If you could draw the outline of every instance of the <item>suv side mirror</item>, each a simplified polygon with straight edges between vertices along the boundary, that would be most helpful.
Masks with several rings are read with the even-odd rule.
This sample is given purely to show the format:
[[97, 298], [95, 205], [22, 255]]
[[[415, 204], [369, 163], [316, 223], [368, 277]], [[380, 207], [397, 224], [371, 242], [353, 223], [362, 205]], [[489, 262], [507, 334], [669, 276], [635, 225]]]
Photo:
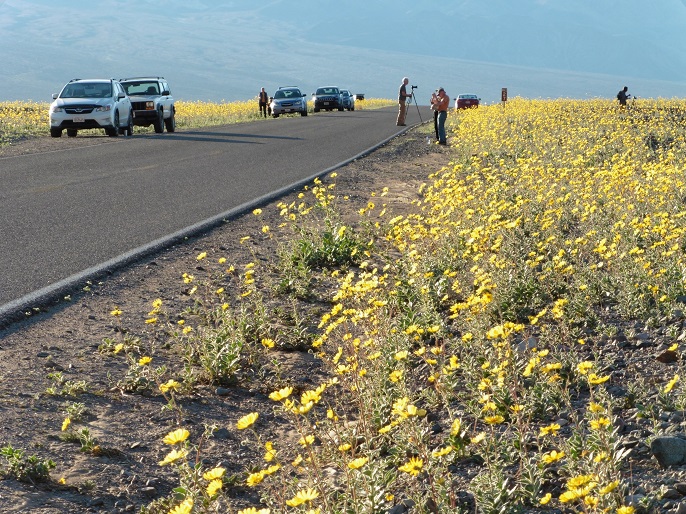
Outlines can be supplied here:
[[126, 97], [126, 94], [123, 92], [119, 92], [117, 96], [118, 99], [122, 99]]
[[52, 99], [54, 100], [58, 98], [58, 94], [57, 93], [53, 93], [52, 95]]
[[163, 91], [162, 92], [162, 96], [168, 96], [170, 95], [170, 91], [169, 90], [165, 90]]

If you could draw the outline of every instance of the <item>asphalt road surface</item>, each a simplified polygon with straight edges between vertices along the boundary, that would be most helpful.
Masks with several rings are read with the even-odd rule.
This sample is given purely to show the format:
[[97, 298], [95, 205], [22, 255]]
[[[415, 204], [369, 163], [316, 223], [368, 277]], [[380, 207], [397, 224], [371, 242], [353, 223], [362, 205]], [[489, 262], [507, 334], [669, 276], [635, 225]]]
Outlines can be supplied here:
[[[150, 244], [250, 203], [256, 199], [300, 182], [355, 156], [396, 134], [400, 128], [395, 125], [396, 109], [387, 108], [379, 110], [322, 113], [305, 117], [284, 117], [258, 122], [155, 135], [137, 135], [132, 138], [109, 138], [102, 144], [20, 156], [0, 158], [0, 314], [59, 286], [109, 262], [120, 261], [123, 255], [131, 255]], [[417, 113], [408, 113], [408, 126], [419, 121]]]

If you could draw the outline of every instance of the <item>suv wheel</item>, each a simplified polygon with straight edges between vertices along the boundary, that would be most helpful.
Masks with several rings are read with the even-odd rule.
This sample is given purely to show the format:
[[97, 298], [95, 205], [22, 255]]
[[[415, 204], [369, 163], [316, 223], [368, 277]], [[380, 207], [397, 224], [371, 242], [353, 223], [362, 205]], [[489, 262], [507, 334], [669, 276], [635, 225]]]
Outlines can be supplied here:
[[51, 127], [50, 132], [51, 137], [58, 138], [62, 136], [62, 129], [52, 128]]
[[312, 110], [316, 113], [317, 113], [321, 110], [319, 108], [315, 108]]
[[165, 119], [165, 124], [167, 131], [172, 133], [175, 132], [175, 125], [176, 127], [175, 118], [175, 111], [172, 107], [170, 116], [166, 121]]
[[70, 137], [76, 137], [77, 135], [77, 129], [67, 129], [67, 136]]
[[307, 116], [308, 114], [308, 113], [307, 109], [304, 110], [300, 112], [301, 116]]
[[105, 129], [106, 134], [110, 137], [117, 137], [119, 133], [119, 113], [120, 112], [116, 111], [114, 116], [114, 120], [113, 127], [109, 127]]
[[158, 115], [154, 122], [153, 121], [154, 129], [155, 133], [163, 133], [164, 129], [164, 122], [163, 113], [162, 111], [158, 111]]

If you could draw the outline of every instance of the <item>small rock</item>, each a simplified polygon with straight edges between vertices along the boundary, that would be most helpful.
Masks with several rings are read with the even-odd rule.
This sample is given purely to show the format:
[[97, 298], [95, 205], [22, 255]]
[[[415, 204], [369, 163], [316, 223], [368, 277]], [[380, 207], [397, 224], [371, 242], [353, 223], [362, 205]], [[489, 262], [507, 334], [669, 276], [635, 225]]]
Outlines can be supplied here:
[[404, 499], [398, 504], [393, 507], [387, 511], [387, 514], [404, 514], [408, 512], [410, 508], [414, 507], [415, 503], [412, 499]]
[[219, 396], [228, 396], [231, 394], [231, 390], [227, 388], [221, 387], [217, 387], [215, 393]]
[[650, 448], [652, 453], [662, 467], [667, 467], [686, 463], [686, 441], [678, 437], [668, 436], [670, 437], [657, 437], [651, 444]]
[[656, 360], [662, 363], [674, 363], [678, 361], [678, 356], [677, 351], [667, 350], [656, 356]]
[[147, 486], [140, 489], [140, 492], [146, 496], [150, 497], [154, 497], [157, 493], [157, 491], [155, 487], [151, 486]]
[[662, 496], [663, 500], [664, 499], [674, 500], [682, 498], [683, 495], [680, 493], [674, 488], [671, 488], [671, 487], [666, 489]]
[[686, 495], [686, 482], [676, 482], [674, 486], [682, 495]]
[[36, 354], [37, 357], [42, 358], [46, 358], [50, 356], [50, 353], [45, 351], [41, 351]]
[[520, 342], [517, 346], [517, 352], [523, 353], [527, 351], [537, 347], [538, 343], [538, 338], [534, 337], [535, 336], [530, 336]]
[[686, 514], [686, 502], [680, 502], [673, 511], [674, 514]]
[[217, 439], [227, 439], [230, 437], [230, 433], [228, 429], [224, 428], [219, 428], [212, 433], [213, 437]]

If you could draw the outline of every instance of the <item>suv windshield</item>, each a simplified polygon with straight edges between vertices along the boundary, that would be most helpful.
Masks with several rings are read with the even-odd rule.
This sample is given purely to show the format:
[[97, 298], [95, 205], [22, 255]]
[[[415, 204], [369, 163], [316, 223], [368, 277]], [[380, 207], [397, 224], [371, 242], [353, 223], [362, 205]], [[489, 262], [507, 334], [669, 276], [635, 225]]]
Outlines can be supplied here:
[[274, 96], [275, 99], [293, 98], [302, 96], [300, 92], [297, 90], [277, 90]]
[[147, 82], [128, 82], [122, 84], [126, 91], [129, 96], [140, 95], [156, 95], [160, 94], [158, 82], [154, 81], [149, 81]]
[[106, 98], [112, 96], [112, 85], [109, 83], [90, 83], [78, 82], [68, 84], [63, 90], [60, 95], [60, 98]]
[[338, 88], [332, 87], [329, 87], [325, 88], [321, 88], [317, 89], [316, 95], [317, 95], [338, 94], [339, 92]]

